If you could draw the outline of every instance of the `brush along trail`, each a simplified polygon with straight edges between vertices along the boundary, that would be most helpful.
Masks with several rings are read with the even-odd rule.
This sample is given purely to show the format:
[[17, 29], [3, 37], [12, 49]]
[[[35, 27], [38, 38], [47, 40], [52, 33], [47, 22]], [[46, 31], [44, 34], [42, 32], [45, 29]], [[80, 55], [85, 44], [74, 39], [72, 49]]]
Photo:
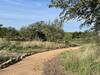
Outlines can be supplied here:
[[33, 55], [29, 56], [25, 58], [21, 61], [4, 69], [0, 71], [0, 75], [42, 75], [43, 71], [43, 66], [46, 66], [42, 64], [45, 62], [47, 62], [47, 61], [52, 59], [57, 56], [61, 53], [65, 51], [76, 50], [77, 50], [81, 47], [70, 47], [72, 48], [68, 48], [58, 49], [54, 50], [41, 53], [40, 53]]

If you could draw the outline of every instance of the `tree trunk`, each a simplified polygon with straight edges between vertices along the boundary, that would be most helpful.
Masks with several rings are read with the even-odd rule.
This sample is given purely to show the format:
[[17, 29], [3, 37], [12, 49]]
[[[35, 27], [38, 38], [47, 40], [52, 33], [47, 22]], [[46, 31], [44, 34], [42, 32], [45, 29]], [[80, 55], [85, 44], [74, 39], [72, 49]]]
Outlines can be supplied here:
[[96, 22], [94, 27], [95, 31], [99, 37], [100, 35], [100, 17], [99, 15], [96, 19]]

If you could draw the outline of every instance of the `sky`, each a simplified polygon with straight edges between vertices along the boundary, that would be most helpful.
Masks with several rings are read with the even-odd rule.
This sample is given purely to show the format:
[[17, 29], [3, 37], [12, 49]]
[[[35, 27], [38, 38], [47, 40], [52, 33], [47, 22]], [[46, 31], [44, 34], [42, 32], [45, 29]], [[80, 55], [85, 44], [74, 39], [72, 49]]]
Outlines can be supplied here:
[[[50, 0], [0, 0], [0, 24], [4, 24], [2, 25], [5, 26], [10, 27], [8, 26], [14, 27], [18, 29], [19, 29], [23, 26], [26, 26], [30, 24], [34, 23], [38, 21], [52, 21], [57, 18], [59, 17], [59, 13], [62, 11], [60, 9], [52, 8], [48, 8], [48, 6], [50, 2]], [[80, 31], [79, 26], [81, 23], [76, 20], [73, 20], [69, 21], [65, 23], [64, 24], [64, 31], [69, 32]]]

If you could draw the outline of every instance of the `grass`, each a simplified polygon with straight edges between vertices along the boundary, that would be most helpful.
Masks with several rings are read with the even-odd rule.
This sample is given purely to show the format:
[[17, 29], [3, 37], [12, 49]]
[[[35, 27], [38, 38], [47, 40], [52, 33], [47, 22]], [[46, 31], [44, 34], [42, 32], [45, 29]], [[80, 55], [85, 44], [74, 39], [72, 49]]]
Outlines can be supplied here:
[[43, 72], [43, 74], [41, 75], [66, 75], [64, 68], [61, 66], [59, 61], [61, 61], [57, 58], [53, 58], [53, 59], [48, 61], [44, 63]]
[[0, 64], [10, 59], [10, 57], [6, 56], [0, 56]]
[[[9, 41], [0, 39], [0, 53], [1, 59], [0, 57], [1, 62], [0, 60], [1, 63], [6, 61], [6, 57], [4, 56], [11, 57], [15, 57], [21, 55], [25, 53], [25, 54], [28, 53], [30, 54], [31, 52], [33, 54], [43, 52], [54, 49], [67, 47], [65, 44], [61, 43], [49, 42], [35, 41]], [[4, 54], [2, 54], [3, 51]]]
[[80, 49], [81, 50], [72, 51], [68, 51], [63, 53], [59, 56], [58, 57], [51, 60], [50, 60], [43, 65], [45, 65], [44, 70], [44, 74], [42, 75], [100, 75], [100, 50], [99, 52], [100, 47], [95, 44], [85, 44], [87, 45], [83, 45]]
[[32, 51], [42, 49], [40, 50], [45, 49], [51, 49], [62, 48], [66, 47], [66, 45], [62, 43], [58, 44], [60, 43], [51, 42], [47, 42], [37, 41], [3, 41], [5, 42], [0, 42], [0, 50], [7, 50], [12, 52], [16, 52], [21, 53], [19, 52], [23, 53], [26, 52], [30, 51], [28, 52]]
[[86, 46], [82, 47], [80, 51], [75, 51], [73, 52], [69, 51], [71, 52], [66, 52], [62, 54], [61, 55], [61, 63], [63, 67], [64, 67], [66, 71], [71, 71], [71, 72], [75, 74], [73, 75], [100, 75], [100, 61], [96, 61], [100, 58], [100, 53], [99, 48], [95, 45], [84, 45]]

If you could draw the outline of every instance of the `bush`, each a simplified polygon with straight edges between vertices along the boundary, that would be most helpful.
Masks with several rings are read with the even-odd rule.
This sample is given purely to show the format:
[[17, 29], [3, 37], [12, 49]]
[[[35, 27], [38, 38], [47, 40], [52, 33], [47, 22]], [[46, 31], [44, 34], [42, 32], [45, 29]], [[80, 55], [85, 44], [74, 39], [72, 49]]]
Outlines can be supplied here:
[[10, 59], [10, 57], [6, 56], [0, 56], [0, 64]]

